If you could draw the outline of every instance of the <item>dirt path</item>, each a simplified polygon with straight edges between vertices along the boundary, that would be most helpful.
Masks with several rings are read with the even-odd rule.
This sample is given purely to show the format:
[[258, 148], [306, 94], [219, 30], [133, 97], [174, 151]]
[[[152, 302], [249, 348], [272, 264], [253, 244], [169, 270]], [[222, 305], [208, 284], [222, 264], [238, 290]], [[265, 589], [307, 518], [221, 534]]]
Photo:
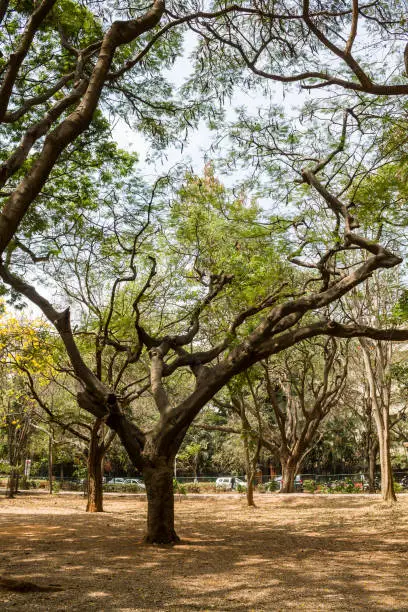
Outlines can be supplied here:
[[248, 509], [243, 498], [182, 499], [176, 502], [177, 528], [184, 542], [172, 549], [146, 547], [141, 544], [146, 513], [146, 502], [140, 499], [110, 497], [106, 502], [106, 513], [86, 515], [82, 496], [33, 496], [8, 501], [3, 498], [0, 503], [0, 575], [32, 582], [41, 587], [50, 587], [50, 591], [15, 593], [0, 585], [0, 609], [31, 610], [110, 611], [257, 610], [389, 610], [408, 611], [408, 497], [402, 495], [396, 508], [384, 507], [379, 499], [356, 496], [323, 497], [259, 495], [257, 509]]

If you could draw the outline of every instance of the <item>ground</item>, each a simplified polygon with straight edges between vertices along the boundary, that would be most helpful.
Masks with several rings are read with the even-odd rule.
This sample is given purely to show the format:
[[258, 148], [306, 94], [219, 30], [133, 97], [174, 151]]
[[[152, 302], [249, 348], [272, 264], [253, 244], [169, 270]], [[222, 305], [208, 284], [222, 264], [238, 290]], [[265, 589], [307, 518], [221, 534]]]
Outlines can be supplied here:
[[258, 495], [256, 509], [246, 507], [244, 496], [220, 496], [176, 499], [177, 530], [183, 543], [173, 548], [147, 547], [141, 543], [146, 515], [146, 503], [142, 498], [110, 496], [106, 498], [104, 514], [85, 514], [83, 497], [76, 495], [42, 495], [38, 494], [0, 501], [0, 576], [28, 581], [51, 590], [43, 592], [14, 593], [5, 584], [0, 590], [0, 608], [29, 611], [129, 611], [238, 610], [244, 611], [291, 610], [408, 610], [408, 496], [402, 494], [396, 507], [385, 506], [378, 497], [358, 496]]

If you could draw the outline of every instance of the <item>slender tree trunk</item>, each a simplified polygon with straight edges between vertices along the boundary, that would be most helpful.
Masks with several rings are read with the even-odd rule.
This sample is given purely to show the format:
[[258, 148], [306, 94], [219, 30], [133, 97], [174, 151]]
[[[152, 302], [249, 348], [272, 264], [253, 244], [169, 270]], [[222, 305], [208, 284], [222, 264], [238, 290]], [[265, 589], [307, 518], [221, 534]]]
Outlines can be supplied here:
[[282, 472], [282, 482], [281, 493], [291, 493], [295, 492], [295, 479], [297, 471], [297, 463], [291, 459], [285, 460], [281, 460]]
[[254, 485], [253, 483], [255, 474], [254, 470], [250, 470], [247, 474], [247, 493], [246, 491], [247, 502], [248, 506], [255, 506], [254, 497]]
[[53, 483], [52, 479], [53, 467], [53, 444], [51, 434], [49, 437], [49, 445], [48, 462], [48, 466], [49, 488], [49, 493], [52, 494], [53, 492]]
[[245, 457], [247, 484], [247, 489], [246, 493], [247, 503], [248, 506], [255, 506], [254, 495], [254, 490], [253, 481], [255, 473], [250, 457], [249, 444], [247, 426], [247, 422], [243, 420], [243, 438]]
[[146, 487], [148, 506], [147, 529], [147, 533], [145, 537], [145, 543], [154, 544], [175, 544], [180, 542], [180, 538], [176, 534], [174, 526], [174, 505], [173, 482], [173, 456], [170, 460], [164, 457], [160, 457], [151, 462], [143, 470], [143, 474]]
[[395, 494], [391, 462], [390, 449], [389, 433], [388, 418], [383, 429], [379, 434], [379, 447], [380, 453], [381, 475], [381, 492], [383, 500], [389, 503], [392, 503], [398, 501]]
[[16, 483], [16, 473], [14, 469], [12, 469], [9, 475], [9, 476], [6, 489], [6, 497], [9, 499], [13, 499], [17, 490]]
[[[241, 400], [240, 405], [240, 412], [242, 427], [242, 432], [244, 447], [246, 471], [247, 487], [246, 493], [247, 505], [254, 508], [256, 505], [254, 499], [254, 481], [257, 463], [258, 463], [261, 447], [260, 439], [258, 437], [258, 441], [256, 449], [251, 460], [250, 451], [250, 442], [249, 437], [250, 425], [246, 415], [244, 400]], [[249, 380], [248, 380], [255, 404], [256, 406], [256, 398]], [[258, 425], [260, 426], [260, 421], [258, 421]]]
[[372, 440], [370, 446], [368, 454], [368, 473], [369, 489], [369, 493], [376, 493], [375, 479], [375, 475], [376, 463], [378, 451], [378, 440]]

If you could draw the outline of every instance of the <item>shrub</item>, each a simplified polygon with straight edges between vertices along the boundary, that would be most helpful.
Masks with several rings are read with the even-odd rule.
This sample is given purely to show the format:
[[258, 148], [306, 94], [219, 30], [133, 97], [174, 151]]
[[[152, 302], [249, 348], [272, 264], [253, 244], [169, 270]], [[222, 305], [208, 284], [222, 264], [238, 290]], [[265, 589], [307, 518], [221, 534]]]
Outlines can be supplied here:
[[185, 485], [182, 484], [175, 479], [173, 479], [173, 489], [174, 493], [178, 493], [184, 495], [187, 493]]
[[334, 490], [326, 484], [321, 484], [317, 486], [317, 492], [319, 493], [330, 494], [334, 492]]
[[200, 484], [197, 482], [188, 482], [183, 485], [186, 492], [187, 493], [200, 493]]
[[267, 490], [265, 485], [261, 483], [257, 487], [257, 492], [261, 493], [265, 493], [266, 491]]
[[303, 482], [303, 487], [306, 492], [310, 493], [314, 493], [318, 488], [318, 487], [315, 480], [306, 480], [304, 481]]
[[394, 482], [394, 492], [396, 493], [400, 493], [404, 491], [404, 487], [400, 483]]
[[199, 483], [200, 491], [201, 493], [208, 492], [216, 492], [215, 482], [201, 482]]
[[[265, 489], [265, 491], [272, 492], [278, 491], [279, 489], [279, 485], [277, 481], [275, 480], [270, 480], [270, 481], [266, 483], [263, 485]], [[262, 485], [258, 485], [258, 491], [260, 486]]]
[[[145, 493], [145, 489], [143, 489], [135, 483], [113, 483], [109, 484], [104, 484], [102, 489], [106, 492], [129, 493]], [[79, 483], [79, 489], [77, 490], [82, 490], [84, 485]], [[75, 488], [75, 483], [74, 486]]]

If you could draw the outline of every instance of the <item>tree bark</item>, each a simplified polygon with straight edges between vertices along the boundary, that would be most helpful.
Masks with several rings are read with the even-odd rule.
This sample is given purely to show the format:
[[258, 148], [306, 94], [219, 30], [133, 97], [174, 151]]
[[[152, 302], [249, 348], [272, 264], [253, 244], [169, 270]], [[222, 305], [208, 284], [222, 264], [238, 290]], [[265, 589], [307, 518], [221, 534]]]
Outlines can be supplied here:
[[95, 426], [92, 431], [89, 449], [88, 460], [88, 497], [87, 501], [86, 512], [103, 512], [103, 488], [102, 465], [103, 454], [99, 445], [99, 426], [96, 430]]
[[50, 433], [49, 438], [48, 460], [48, 467], [49, 489], [49, 493], [52, 494], [53, 492], [53, 443], [52, 438]]
[[246, 497], [248, 506], [255, 506], [253, 481], [255, 473], [253, 462], [251, 462], [250, 456], [248, 434], [248, 429], [249, 425], [245, 415], [241, 412], [243, 438], [245, 457], [246, 468], [247, 486]]
[[159, 457], [153, 461], [149, 461], [149, 465], [143, 469], [143, 474], [146, 487], [148, 505], [147, 532], [144, 541], [149, 544], [169, 544], [173, 545], [180, 542], [180, 539], [176, 533], [174, 527], [174, 505], [173, 482], [173, 456], [170, 460], [164, 457]]
[[379, 447], [380, 453], [381, 475], [381, 492], [383, 500], [389, 503], [393, 503], [397, 501], [394, 489], [393, 475], [392, 470], [390, 451], [389, 430], [388, 418], [381, 432], [379, 430]]
[[281, 460], [282, 472], [282, 486], [280, 492], [283, 493], [295, 493], [295, 479], [297, 471], [297, 463], [292, 463], [291, 458], [287, 461]]
[[375, 475], [376, 463], [378, 451], [378, 440], [371, 440], [368, 456], [368, 469], [369, 493], [376, 493], [375, 479]]
[[13, 499], [15, 494], [17, 491], [17, 475], [16, 473], [13, 469], [10, 473], [6, 489], [6, 497], [9, 499]]
[[247, 505], [255, 507], [254, 496], [254, 485], [253, 483], [254, 479], [254, 475], [255, 475], [253, 470], [250, 470], [247, 474]]
[[[391, 357], [392, 345], [388, 345], [384, 351], [381, 343], [376, 343], [375, 347], [376, 351], [371, 360], [370, 346], [365, 339], [360, 339], [366, 372], [368, 379], [372, 404], [373, 413], [377, 431], [379, 446], [381, 473], [381, 489], [382, 497], [385, 502], [392, 503], [397, 501], [394, 488], [390, 450], [390, 434], [389, 411], [391, 392], [389, 372], [389, 368], [391, 363]], [[381, 394], [377, 394], [377, 387], [381, 388]], [[373, 361], [376, 357], [374, 364], [377, 368], [374, 370]]]

